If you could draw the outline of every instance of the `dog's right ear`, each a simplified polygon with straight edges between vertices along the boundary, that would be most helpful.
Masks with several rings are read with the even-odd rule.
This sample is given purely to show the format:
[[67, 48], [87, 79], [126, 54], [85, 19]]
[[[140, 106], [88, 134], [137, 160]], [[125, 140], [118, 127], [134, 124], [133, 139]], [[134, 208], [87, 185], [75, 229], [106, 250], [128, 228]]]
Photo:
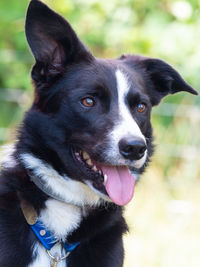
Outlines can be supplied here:
[[76, 34], [68, 22], [62, 17], [58, 14], [53, 11], [47, 6], [39, 0], [32, 0], [29, 5], [26, 18], [26, 37], [32, 52], [35, 58], [36, 62], [33, 68], [32, 73], [32, 77], [38, 89], [46, 88], [53, 82], [62, 74], [65, 67], [70, 64], [84, 60], [91, 61], [93, 57], [78, 38]]

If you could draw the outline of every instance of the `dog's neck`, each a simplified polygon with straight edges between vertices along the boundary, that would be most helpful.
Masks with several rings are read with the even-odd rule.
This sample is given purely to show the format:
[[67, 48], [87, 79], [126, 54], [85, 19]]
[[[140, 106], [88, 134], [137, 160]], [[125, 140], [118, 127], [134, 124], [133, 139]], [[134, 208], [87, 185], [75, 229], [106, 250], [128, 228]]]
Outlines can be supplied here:
[[[51, 232], [59, 239], [63, 240], [74, 230], [78, 227], [82, 219], [87, 216], [88, 210], [92, 207], [97, 207], [105, 201], [101, 197], [91, 190], [89, 186], [82, 183], [78, 181], [75, 181], [66, 177], [62, 177], [58, 172], [49, 165], [31, 154], [20, 154], [20, 161], [25, 168], [26, 168], [27, 172], [33, 174], [34, 177], [42, 183], [43, 187], [49, 192], [53, 195], [49, 197], [49, 193], [47, 199], [44, 204], [44, 208], [41, 209], [38, 215], [38, 217]], [[5, 150], [5, 155], [0, 164], [7, 168], [13, 168], [17, 163], [13, 154], [15, 150], [14, 146], [11, 146]]]
[[60, 198], [64, 202], [68, 204], [75, 205], [80, 207], [91, 206], [96, 206], [101, 205], [102, 201], [101, 197], [91, 190], [89, 186], [80, 182], [71, 179], [66, 176], [62, 176], [54, 169], [50, 165], [43, 161], [28, 153], [20, 155], [21, 162], [29, 172], [30, 171], [35, 176], [40, 178], [43, 185], [51, 191], [53, 195], [55, 195]]
[[[32, 182], [45, 194], [51, 198], [57, 200], [61, 202], [66, 203], [65, 200], [65, 198], [58, 194], [53, 191], [51, 187], [47, 186], [44, 180], [37, 176], [32, 174], [28, 169], [29, 176]], [[68, 202], [67, 204], [69, 204]]]
[[51, 196], [45, 202], [45, 208], [40, 211], [39, 218], [44, 224], [58, 239], [63, 240], [74, 230], [78, 227], [83, 217], [87, 216], [87, 210], [91, 207], [99, 206], [103, 201], [100, 196], [96, 194], [86, 185], [78, 181], [75, 181], [66, 177], [62, 177], [58, 172], [49, 165], [41, 160], [30, 154], [23, 154], [19, 157], [21, 161], [29, 173], [31, 172], [32, 176], [31, 180], [35, 180], [40, 181], [40, 185], [43, 185], [38, 187], [45, 193], [45, 191], [51, 192]]

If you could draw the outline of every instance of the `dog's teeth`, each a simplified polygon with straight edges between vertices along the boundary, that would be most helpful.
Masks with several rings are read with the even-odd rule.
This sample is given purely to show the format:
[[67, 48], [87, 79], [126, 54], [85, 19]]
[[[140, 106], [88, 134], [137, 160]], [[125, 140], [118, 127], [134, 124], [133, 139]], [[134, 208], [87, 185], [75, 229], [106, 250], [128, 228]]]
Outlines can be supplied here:
[[91, 166], [93, 165], [91, 159], [90, 158], [86, 160], [87, 164]]
[[108, 176], [107, 175], [106, 173], [104, 176], [104, 184], [106, 184]]
[[85, 152], [83, 152], [83, 157], [86, 161], [87, 160], [90, 158], [88, 154]]
[[98, 172], [101, 176], [102, 173], [100, 169]]
[[95, 171], [98, 171], [97, 167], [94, 165], [92, 169]]
[[75, 155], [78, 157], [80, 154], [77, 152], [75, 152]]

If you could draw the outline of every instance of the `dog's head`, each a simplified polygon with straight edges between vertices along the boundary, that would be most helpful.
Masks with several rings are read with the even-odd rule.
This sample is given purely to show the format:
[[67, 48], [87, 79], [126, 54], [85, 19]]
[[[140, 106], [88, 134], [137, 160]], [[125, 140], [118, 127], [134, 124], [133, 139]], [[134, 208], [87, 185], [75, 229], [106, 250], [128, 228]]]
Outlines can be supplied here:
[[132, 55], [124, 55], [117, 59], [108, 60], [95, 58], [87, 49], [79, 39], [67, 21], [37, 0], [32, 0], [29, 6], [26, 21], [26, 36], [36, 62], [32, 70], [32, 78], [35, 85], [35, 97], [33, 105], [25, 120], [26, 136], [29, 135], [29, 140], [26, 145], [31, 153], [35, 154], [49, 163], [60, 173], [65, 174], [73, 180], [77, 180], [89, 186], [98, 194], [108, 195], [118, 205], [126, 204], [132, 198], [134, 185], [134, 176], [130, 173], [129, 168], [137, 175], [144, 169], [152, 152], [152, 131], [150, 121], [151, 108], [159, 103], [164, 96], [182, 91], [186, 91], [193, 94], [198, 94], [195, 90], [191, 88], [173, 68], [161, 60]]

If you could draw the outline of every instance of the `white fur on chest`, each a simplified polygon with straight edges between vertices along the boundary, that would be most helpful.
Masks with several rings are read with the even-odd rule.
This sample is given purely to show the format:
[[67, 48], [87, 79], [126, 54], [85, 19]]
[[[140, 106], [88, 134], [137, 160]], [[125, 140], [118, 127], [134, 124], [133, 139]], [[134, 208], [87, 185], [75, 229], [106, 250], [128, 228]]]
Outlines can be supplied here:
[[65, 240], [65, 239], [69, 233], [76, 229], [79, 225], [81, 220], [82, 215], [81, 208], [77, 206], [69, 204], [64, 203], [54, 199], [50, 199], [45, 202], [46, 209], [42, 210], [39, 216], [40, 222], [41, 220], [46, 227], [46, 228], [50, 230], [54, 235], [54, 236], [60, 240]]

